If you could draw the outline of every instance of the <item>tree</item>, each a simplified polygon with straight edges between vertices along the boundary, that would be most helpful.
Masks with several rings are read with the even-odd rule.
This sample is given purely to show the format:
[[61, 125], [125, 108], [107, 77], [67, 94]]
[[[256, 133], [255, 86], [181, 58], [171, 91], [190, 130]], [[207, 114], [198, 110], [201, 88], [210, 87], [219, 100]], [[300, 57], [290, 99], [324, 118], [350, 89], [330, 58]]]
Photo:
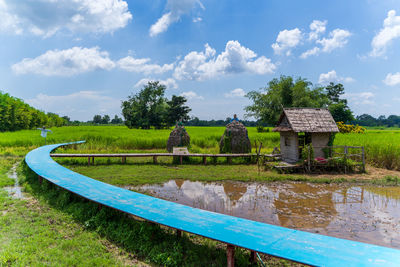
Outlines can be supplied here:
[[115, 115], [113, 119], [111, 120], [111, 124], [119, 124], [123, 123], [123, 120], [116, 115]]
[[125, 124], [130, 128], [136, 128], [149, 129], [152, 125], [156, 128], [160, 128], [165, 126], [165, 117], [166, 111], [168, 106], [164, 97], [166, 86], [161, 84], [157, 81], [153, 82], [148, 82], [140, 92], [134, 95], [129, 96], [127, 101], [123, 101], [121, 106], [122, 108], [122, 113], [125, 119]]
[[0, 92], [0, 131], [13, 131], [25, 129], [30, 129], [44, 126], [48, 127], [57, 126], [62, 126], [66, 123], [61, 117], [54, 113], [45, 113], [34, 108], [25, 103], [20, 99], [13, 97], [6, 93]]
[[322, 87], [311, 88], [312, 83], [305, 79], [299, 78], [294, 81], [292, 77], [288, 76], [281, 76], [279, 79], [275, 78], [269, 82], [267, 87], [262, 88], [258, 91], [251, 91], [246, 96], [253, 101], [252, 105], [245, 107], [247, 113], [246, 116], [252, 116], [261, 122], [274, 125], [277, 121], [282, 111], [282, 108], [299, 107], [312, 107], [316, 108], [327, 107], [329, 100]]
[[110, 116], [108, 115], [104, 115], [101, 119], [101, 124], [108, 124], [110, 121]]
[[347, 104], [347, 100], [345, 99], [341, 99], [340, 96], [344, 94], [344, 88], [342, 84], [341, 83], [335, 84], [331, 81], [329, 85], [325, 87], [327, 98], [328, 96], [329, 102], [329, 106], [328, 108], [332, 115], [335, 121], [338, 122], [340, 121], [346, 123], [350, 122], [354, 120], [354, 117], [351, 110], [350, 109]]
[[187, 101], [186, 97], [173, 95], [170, 101], [167, 101], [167, 113], [166, 120], [167, 126], [171, 126], [175, 124], [176, 122], [180, 121], [185, 122], [189, 120], [190, 119], [189, 115], [188, 115], [191, 110], [189, 107], [184, 105]]
[[102, 122], [102, 118], [101, 115], [95, 115], [93, 118], [93, 123], [98, 124], [100, 124]]

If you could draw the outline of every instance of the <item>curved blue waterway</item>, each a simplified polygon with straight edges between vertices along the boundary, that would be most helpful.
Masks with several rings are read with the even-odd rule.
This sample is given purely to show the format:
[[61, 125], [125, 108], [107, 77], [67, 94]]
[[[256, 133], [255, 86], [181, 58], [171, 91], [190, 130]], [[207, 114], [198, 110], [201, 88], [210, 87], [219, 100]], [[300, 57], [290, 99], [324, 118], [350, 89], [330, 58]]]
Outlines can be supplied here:
[[311, 265], [320, 266], [400, 266], [400, 250], [373, 245], [285, 228], [190, 207], [145, 195], [101, 182], [74, 172], [56, 163], [50, 156], [50, 152], [61, 146], [85, 142], [80, 142], [49, 145], [40, 147], [29, 152], [25, 158], [27, 165], [37, 174], [47, 180], [63, 188], [83, 197], [101, 204], [144, 219], [150, 221], [184, 231], [255, 251]]

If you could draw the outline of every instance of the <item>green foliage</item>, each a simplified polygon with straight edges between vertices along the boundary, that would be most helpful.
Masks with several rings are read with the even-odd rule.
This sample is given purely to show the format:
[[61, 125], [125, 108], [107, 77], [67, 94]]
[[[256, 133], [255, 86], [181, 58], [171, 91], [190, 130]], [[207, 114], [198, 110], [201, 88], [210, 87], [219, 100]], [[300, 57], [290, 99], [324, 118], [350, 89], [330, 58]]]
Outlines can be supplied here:
[[260, 89], [260, 91], [252, 91], [247, 94], [247, 96], [253, 103], [253, 104], [245, 108], [248, 116], [253, 116], [257, 119], [269, 124], [275, 125], [282, 111], [282, 108], [297, 107], [311, 107], [318, 108], [326, 106], [329, 102], [329, 100], [322, 87], [311, 88], [312, 83], [305, 79], [299, 78], [295, 80], [289, 76], [281, 76], [279, 79], [275, 78], [269, 82], [267, 87]]
[[34, 108], [25, 103], [20, 99], [13, 97], [6, 93], [2, 93], [0, 90], [0, 132], [9, 131], [16, 131], [24, 129], [30, 129], [38, 127], [46, 126], [47, 128], [56, 126], [57, 127], [63, 126], [66, 123], [64, 119], [53, 113], [45, 113]]
[[335, 84], [331, 81], [329, 85], [325, 87], [326, 93], [330, 101], [329, 106], [328, 108], [336, 122], [341, 121], [347, 123], [354, 120], [354, 117], [351, 110], [350, 109], [347, 104], [347, 100], [345, 99], [341, 99], [340, 96], [344, 94], [344, 88], [342, 84], [338, 83], [339, 84]]
[[179, 121], [185, 122], [189, 120], [191, 118], [187, 115], [191, 110], [188, 106], [184, 106], [187, 101], [185, 97], [173, 95], [170, 101], [167, 101], [168, 107], [167, 109], [166, 122], [168, 126], [172, 126], [173, 125]]
[[301, 153], [301, 158], [303, 162], [305, 162], [309, 160], [307, 159], [314, 160], [314, 150], [312, 144], [308, 144], [304, 146]]
[[185, 106], [186, 100], [183, 96], [172, 96], [172, 99], [169, 101], [164, 97], [166, 86], [161, 84], [157, 81], [154, 82], [148, 82], [140, 92], [134, 95], [128, 97], [128, 101], [123, 101], [122, 106], [122, 113], [125, 119], [125, 124], [130, 128], [150, 129], [152, 127], [159, 129], [172, 126], [179, 120], [186, 121], [189, 119], [188, 114], [191, 111], [189, 107]]

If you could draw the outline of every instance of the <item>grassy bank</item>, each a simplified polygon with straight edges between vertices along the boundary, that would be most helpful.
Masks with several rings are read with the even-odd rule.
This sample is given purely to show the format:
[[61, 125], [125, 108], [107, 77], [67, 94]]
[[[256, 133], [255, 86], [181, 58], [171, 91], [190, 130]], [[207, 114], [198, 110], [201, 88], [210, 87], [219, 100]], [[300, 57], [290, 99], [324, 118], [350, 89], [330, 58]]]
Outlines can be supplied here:
[[[89, 231], [74, 219], [71, 215], [51, 206], [41, 197], [33, 198], [29, 192], [25, 194], [25, 199], [12, 199], [2, 187], [6, 185], [14, 185], [14, 180], [7, 177], [6, 173], [17, 160], [22, 160], [12, 157], [0, 157], [1, 166], [0, 171], [0, 245], [0, 266], [41, 266], [45, 265], [62, 266], [122, 266], [135, 264], [135, 261], [131, 260], [128, 253], [121, 251], [117, 253], [109, 249], [114, 245], [94, 231]], [[29, 191], [34, 192], [33, 187], [28, 185]]]

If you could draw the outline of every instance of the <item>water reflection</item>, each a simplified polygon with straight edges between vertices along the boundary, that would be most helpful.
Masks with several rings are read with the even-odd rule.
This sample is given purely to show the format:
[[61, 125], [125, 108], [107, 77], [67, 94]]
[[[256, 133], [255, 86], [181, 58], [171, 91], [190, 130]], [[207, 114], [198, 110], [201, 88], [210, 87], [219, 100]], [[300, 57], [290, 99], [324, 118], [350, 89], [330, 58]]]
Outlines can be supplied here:
[[208, 183], [179, 180], [171, 180], [161, 185], [147, 185], [130, 189], [149, 193], [154, 196], [194, 207], [258, 221], [313, 232], [386, 246], [400, 248], [400, 215], [399, 211], [400, 195], [400, 187], [351, 186], [343, 184], [337, 185], [302, 183], [245, 183], [228, 181]]

